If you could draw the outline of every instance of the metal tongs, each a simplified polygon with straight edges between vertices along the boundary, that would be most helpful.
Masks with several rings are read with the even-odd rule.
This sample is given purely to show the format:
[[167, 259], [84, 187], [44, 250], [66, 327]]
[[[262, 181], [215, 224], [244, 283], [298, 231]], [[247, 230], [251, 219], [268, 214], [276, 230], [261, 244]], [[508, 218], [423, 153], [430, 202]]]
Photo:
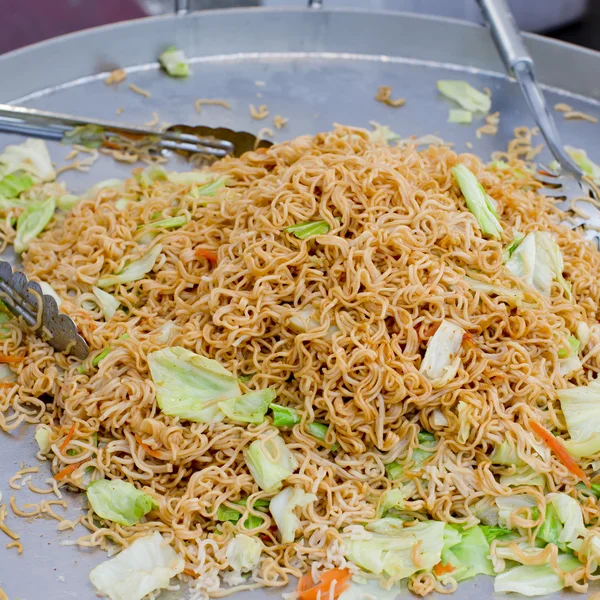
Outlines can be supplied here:
[[[230, 154], [237, 156], [256, 148], [272, 146], [272, 142], [263, 139], [259, 140], [252, 134], [224, 128], [213, 128], [202, 126], [175, 125], [162, 132], [158, 132], [136, 127], [126, 127], [106, 121], [97, 121], [34, 109], [0, 104], [0, 131], [59, 141], [65, 140], [80, 127], [87, 127], [100, 146], [117, 149], [123, 141], [138, 143], [157, 152], [171, 150], [186, 154], [204, 154], [218, 159]], [[37, 282], [29, 281], [24, 273], [12, 269], [10, 263], [0, 260], [0, 298], [11, 312], [18, 317], [23, 325], [59, 351], [85, 359], [89, 351], [88, 345], [79, 333], [72, 319], [61, 313], [54, 298], [44, 293]]]
[[261, 147], [269, 147], [273, 143], [264, 139], [259, 139], [251, 133], [222, 128], [214, 128], [203, 126], [174, 125], [160, 132], [133, 126], [125, 126], [109, 121], [95, 120], [23, 107], [0, 104], [0, 131], [58, 141], [68, 141], [70, 136], [80, 128], [87, 128], [96, 139], [98, 145], [117, 150], [124, 142], [144, 145], [158, 152], [162, 150], [171, 150], [188, 154], [203, 154], [216, 158], [222, 158], [230, 154], [238, 157], [245, 152]]
[[577, 200], [578, 208], [588, 215], [587, 219], [578, 213], [563, 223], [573, 228], [588, 224], [593, 226], [586, 229], [585, 238], [600, 240], [600, 210], [591, 202], [584, 199], [590, 197], [596, 199], [594, 190], [586, 180], [582, 171], [565, 150], [553, 117], [535, 78], [534, 62], [525, 45], [509, 8], [505, 0], [477, 0], [485, 19], [489, 25], [497, 49], [508, 72], [514, 75], [526, 100], [531, 113], [560, 169], [556, 169], [546, 165], [540, 165], [542, 172], [536, 172], [534, 176], [546, 186], [539, 191], [546, 196], [564, 200], [556, 206], [563, 211], [573, 211], [573, 201]]
[[29, 281], [23, 272], [17, 271], [13, 272], [12, 266], [8, 262], [0, 260], [0, 299], [11, 312], [21, 320], [23, 325], [59, 351], [71, 354], [83, 360], [87, 357], [89, 350], [88, 345], [78, 332], [75, 324], [71, 318], [64, 314], [60, 313], [56, 302], [52, 296], [43, 293], [41, 286], [37, 282]]

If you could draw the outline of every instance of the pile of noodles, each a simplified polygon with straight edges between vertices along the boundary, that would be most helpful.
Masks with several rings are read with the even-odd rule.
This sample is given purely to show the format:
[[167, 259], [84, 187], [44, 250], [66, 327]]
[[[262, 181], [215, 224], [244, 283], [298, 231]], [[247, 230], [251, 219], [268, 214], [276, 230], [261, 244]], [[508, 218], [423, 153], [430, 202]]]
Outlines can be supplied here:
[[[84, 521], [92, 533], [80, 543], [107, 546], [109, 541], [125, 545], [155, 530], [165, 534], [210, 594], [222, 595], [218, 577], [228, 571], [222, 548], [245, 526], [216, 520], [216, 508], [223, 503], [265, 497], [246, 466], [242, 452], [253, 440], [271, 437], [275, 431], [269, 415], [261, 425], [191, 423], [164, 415], [157, 406], [146, 355], [167, 345], [178, 345], [218, 361], [237, 376], [247, 375], [242, 390], [276, 388], [279, 403], [299, 409], [304, 422], [280, 433], [301, 465], [287, 481], [317, 495], [318, 501], [301, 511], [302, 538], [282, 545], [270, 514], [254, 532], [265, 544], [264, 556], [249, 583], [233, 589], [283, 585], [312, 567], [343, 566], [341, 530], [378, 519], [378, 500], [391, 486], [383, 465], [405, 460], [418, 445], [417, 434], [422, 428], [436, 434], [436, 451], [423, 469], [404, 475], [417, 489], [404, 508], [409, 518], [430, 518], [456, 524], [476, 524], [471, 508], [480, 499], [528, 492], [543, 506], [545, 499], [538, 486], [502, 487], [498, 477], [515, 469], [490, 463], [492, 449], [508, 438], [547, 480], [548, 491], [565, 491], [580, 500], [586, 524], [596, 525], [599, 513], [596, 497], [584, 496], [574, 487], [578, 480], [549, 452], [542, 452], [527, 423], [533, 420], [567, 431], [555, 390], [591, 381], [600, 371], [600, 357], [592, 348], [599, 342], [600, 254], [578, 234], [559, 224], [563, 216], [537, 190], [521, 159], [531, 146], [523, 131], [504, 156], [511, 169], [488, 167], [472, 154], [460, 154], [445, 145], [419, 149], [409, 143], [395, 148], [373, 141], [366, 131], [341, 127], [214, 164], [210, 170], [228, 176], [229, 184], [206, 206], [188, 193], [191, 187], [158, 180], [148, 187], [131, 178], [123, 190], [107, 189], [75, 206], [72, 214], [56, 219], [22, 257], [26, 274], [51, 283], [92, 349], [84, 365], [14, 326], [1, 351], [26, 357], [18, 367], [18, 386], [0, 392], [0, 427], [12, 431], [24, 421], [51, 425], [54, 473], [73, 463], [96, 467], [102, 476], [127, 480], [152, 496], [160, 507], [131, 528], [101, 521], [90, 512]], [[514, 231], [552, 231], [565, 259], [565, 277], [572, 285], [572, 300], [555, 284], [550, 298], [543, 297], [504, 268], [502, 254]], [[190, 220], [182, 229], [161, 232], [152, 242], [164, 248], [152, 272], [137, 282], [117, 286], [113, 291], [124, 309], [106, 323], [100, 310], [90, 309], [91, 289], [101, 276], [118, 272], [129, 258], [140, 256], [138, 226], [159, 212], [165, 217], [185, 214]], [[436, 390], [418, 371], [429, 340], [442, 320], [449, 319], [466, 330], [458, 375]], [[450, 172], [459, 161], [470, 168], [496, 203], [504, 231], [500, 242], [484, 236]], [[559, 348], [581, 320], [591, 325], [591, 341], [582, 355], [583, 370], [567, 379], [559, 372]], [[466, 277], [524, 291], [526, 301], [517, 309], [490, 295], [471, 289]], [[283, 230], [291, 224], [327, 220], [329, 233], [302, 240]], [[320, 325], [302, 334], [289, 324], [291, 316], [311, 305]], [[410, 588], [422, 595], [437, 587], [431, 574], [416, 574]], [[312, 420], [331, 424], [325, 444], [305, 432]], [[166, 345], [154, 334], [168, 320], [179, 327]], [[74, 422], [76, 457], [59, 451]], [[218, 262], [196, 257], [196, 247], [215, 251]], [[95, 368], [90, 361], [108, 345], [113, 350]], [[432, 423], [434, 410], [444, 414], [445, 427]], [[134, 199], [121, 211], [115, 207], [116, 198]], [[342, 446], [336, 454], [330, 450], [334, 441]], [[97, 431], [98, 447], [89, 441]]]

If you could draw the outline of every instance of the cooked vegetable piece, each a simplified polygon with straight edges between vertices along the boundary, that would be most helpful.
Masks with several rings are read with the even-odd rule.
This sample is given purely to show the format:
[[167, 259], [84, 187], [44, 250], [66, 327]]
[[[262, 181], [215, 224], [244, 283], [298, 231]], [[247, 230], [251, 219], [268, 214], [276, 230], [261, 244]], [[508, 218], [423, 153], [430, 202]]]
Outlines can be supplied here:
[[165, 51], [160, 54], [159, 61], [166, 73], [172, 77], [188, 77], [190, 74], [190, 68], [185, 54], [174, 46], [169, 46]]
[[130, 483], [117, 479], [112, 480], [102, 479], [89, 485], [87, 489], [87, 496], [91, 506], [95, 513], [102, 518], [124, 525], [132, 525], [139, 522], [141, 518], [157, 506], [152, 497], [136, 488]]
[[497, 239], [500, 239], [503, 231], [495, 206], [486, 192], [473, 173], [464, 164], [458, 164], [451, 170], [457, 182], [465, 199], [468, 208], [477, 220], [483, 232]]
[[181, 347], [172, 347], [152, 352], [147, 356], [152, 378], [157, 390], [157, 401], [160, 408], [165, 414], [196, 422], [211, 422], [223, 420], [223, 415], [218, 402], [238, 398], [242, 395], [237, 378], [216, 361], [202, 356]]

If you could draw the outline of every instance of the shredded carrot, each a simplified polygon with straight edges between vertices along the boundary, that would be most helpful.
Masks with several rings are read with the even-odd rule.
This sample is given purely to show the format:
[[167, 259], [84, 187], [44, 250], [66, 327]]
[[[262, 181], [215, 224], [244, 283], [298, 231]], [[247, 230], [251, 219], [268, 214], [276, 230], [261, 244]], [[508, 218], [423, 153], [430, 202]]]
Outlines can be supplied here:
[[478, 348], [472, 336], [467, 332], [466, 331], [463, 335], [462, 342], [463, 343], [474, 348]]
[[553, 435], [553, 434], [536, 422], [530, 421], [529, 423], [532, 429], [556, 455], [557, 457], [570, 472], [576, 476], [589, 488], [591, 485], [588, 477], [568, 452], [561, 440]]
[[184, 567], [183, 573], [189, 576], [196, 578], [198, 577], [198, 574], [194, 571], [191, 569], [186, 567], [185, 569]]
[[214, 251], [202, 248], [196, 248], [194, 252], [197, 258], [205, 258], [211, 262], [211, 263], [216, 264], [218, 260], [218, 256]]
[[7, 364], [14, 364], [22, 362], [24, 359], [24, 357], [16, 356], [10, 356], [2, 354], [0, 354], [0, 363]]
[[437, 576], [439, 577], [446, 574], [452, 573], [455, 569], [456, 568], [449, 563], [444, 565], [441, 562], [436, 564], [433, 568], [433, 573]]
[[350, 578], [350, 573], [348, 569], [332, 569], [325, 572], [320, 575], [320, 583], [315, 585], [309, 573], [300, 579], [298, 586], [297, 594], [298, 600], [316, 600], [319, 598], [325, 598], [328, 593], [333, 582], [336, 582], [333, 598], [334, 600], [346, 590], [348, 586], [348, 581]]
[[139, 445], [142, 447], [147, 454], [155, 458], [160, 459], [161, 457], [160, 453], [154, 450], [142, 441], [141, 437], [136, 433], [135, 432], [134, 436]]
[[78, 468], [84, 461], [72, 464], [71, 464], [66, 467], [53, 476], [55, 480], [60, 481], [66, 478]]
[[18, 384], [16, 383], [18, 382], [4, 382], [0, 383], [0, 388], [8, 388]]
[[62, 453], [67, 447], [69, 443], [73, 437], [75, 430], [75, 423], [73, 423], [65, 439], [59, 448], [60, 452]]

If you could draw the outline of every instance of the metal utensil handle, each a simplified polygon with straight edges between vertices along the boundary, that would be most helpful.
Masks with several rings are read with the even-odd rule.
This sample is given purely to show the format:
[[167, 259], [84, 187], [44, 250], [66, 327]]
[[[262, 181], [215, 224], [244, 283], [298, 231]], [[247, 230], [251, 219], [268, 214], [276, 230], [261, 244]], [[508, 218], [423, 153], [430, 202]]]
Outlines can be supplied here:
[[533, 70], [533, 60], [528, 51], [525, 45], [506, 0], [477, 0], [478, 3], [486, 20], [490, 27], [493, 38], [505, 66], [509, 72], [513, 70], [517, 64], [527, 63]]
[[519, 84], [532, 114], [553, 155], [559, 162], [562, 168], [580, 177], [582, 172], [569, 155], [565, 152], [561, 138], [552, 115], [549, 110], [543, 94], [539, 88], [535, 79], [533, 59], [526, 48], [506, 0], [477, 0], [485, 18], [489, 25], [496, 45], [507, 70], [513, 73]]

